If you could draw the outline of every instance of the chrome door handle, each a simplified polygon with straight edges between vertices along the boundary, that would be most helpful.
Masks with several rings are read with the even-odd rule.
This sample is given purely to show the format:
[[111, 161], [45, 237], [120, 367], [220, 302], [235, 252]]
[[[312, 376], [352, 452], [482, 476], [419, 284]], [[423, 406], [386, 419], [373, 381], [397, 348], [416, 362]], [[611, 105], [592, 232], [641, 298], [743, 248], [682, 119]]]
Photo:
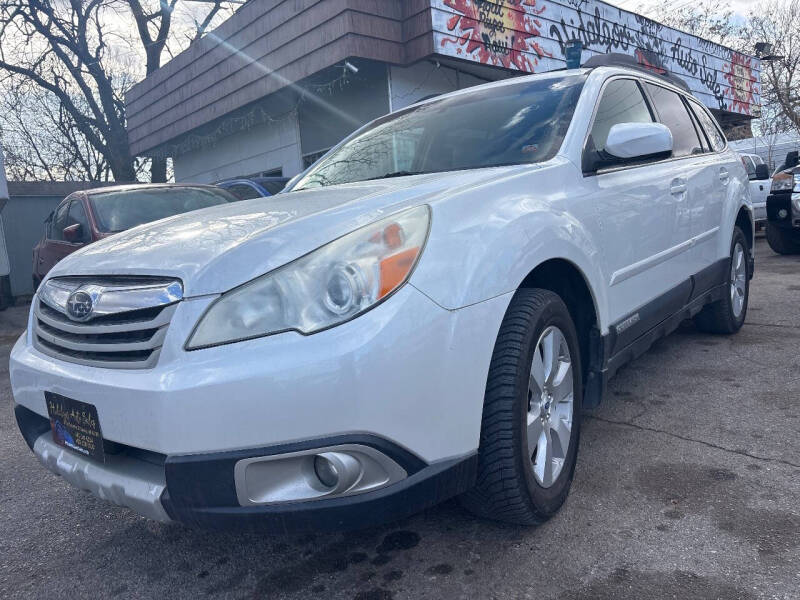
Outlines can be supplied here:
[[679, 195], [685, 193], [687, 189], [687, 186], [685, 182], [681, 180], [675, 180], [671, 185], [670, 192], [671, 190], [672, 195]]
[[724, 184], [727, 184], [729, 180], [729, 174], [727, 170], [723, 168], [724, 169], [720, 169], [719, 177], [721, 182]]

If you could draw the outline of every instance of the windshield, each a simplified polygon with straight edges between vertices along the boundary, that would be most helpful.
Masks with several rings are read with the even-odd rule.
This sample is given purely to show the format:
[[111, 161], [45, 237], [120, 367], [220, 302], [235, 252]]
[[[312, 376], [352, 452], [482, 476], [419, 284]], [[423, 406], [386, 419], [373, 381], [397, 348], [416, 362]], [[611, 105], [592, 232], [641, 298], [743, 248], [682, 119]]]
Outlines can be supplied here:
[[377, 121], [325, 157], [298, 182], [293, 190], [395, 176], [541, 162], [552, 158], [559, 149], [570, 122], [585, 79], [584, 74], [559, 77], [552, 77], [489, 88], [438, 100], [389, 115]]
[[160, 188], [144, 188], [93, 194], [89, 196], [97, 223], [100, 231], [108, 233], [122, 231], [146, 223], [178, 214], [229, 202], [233, 198], [227, 192], [200, 188], [182, 187], [162, 187]]

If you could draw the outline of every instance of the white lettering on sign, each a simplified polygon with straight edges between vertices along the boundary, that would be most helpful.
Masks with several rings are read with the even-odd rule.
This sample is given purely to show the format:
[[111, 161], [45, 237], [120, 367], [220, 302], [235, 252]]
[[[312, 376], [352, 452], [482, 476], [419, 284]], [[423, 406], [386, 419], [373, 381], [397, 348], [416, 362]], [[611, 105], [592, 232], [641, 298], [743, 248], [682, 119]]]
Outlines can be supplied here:
[[584, 43], [583, 60], [600, 53], [618, 52], [632, 56], [641, 64], [656, 72], [668, 71], [684, 79], [694, 94], [709, 107], [752, 116], [760, 116], [760, 60], [596, 0], [431, 0], [435, 50], [440, 54], [530, 73], [564, 68], [565, 42], [577, 39]]

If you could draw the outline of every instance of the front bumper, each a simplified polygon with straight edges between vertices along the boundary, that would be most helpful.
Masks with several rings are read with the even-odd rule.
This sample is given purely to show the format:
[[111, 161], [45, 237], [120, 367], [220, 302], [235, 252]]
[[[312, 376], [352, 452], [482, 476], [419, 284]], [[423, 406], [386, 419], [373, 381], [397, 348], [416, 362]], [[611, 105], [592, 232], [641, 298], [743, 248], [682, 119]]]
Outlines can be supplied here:
[[[381, 305], [355, 320], [311, 336], [289, 333], [187, 353], [181, 348], [198, 317], [213, 298], [181, 301], [171, 323], [158, 364], [154, 368], [128, 371], [78, 365], [43, 355], [33, 347], [28, 333], [11, 350], [10, 373], [15, 401], [37, 425], [19, 425], [41, 461], [74, 484], [154, 519], [168, 518], [205, 526], [225, 525], [255, 520], [275, 530], [353, 527], [349, 515], [367, 508], [377, 521], [409, 514], [465, 490], [470, 485], [479, 437], [486, 378], [494, 341], [511, 294], [454, 311], [444, 310], [409, 284]], [[236, 499], [232, 468], [242, 458], [287, 451], [286, 447], [363, 438], [372, 446], [391, 447], [406, 454], [401, 462], [409, 477], [385, 487], [353, 496], [247, 507]], [[45, 390], [95, 405], [105, 443], [125, 451], [103, 467], [48, 443]], [[128, 458], [159, 463], [160, 474], [148, 468], [146, 478]], [[368, 525], [372, 518], [361, 511], [357, 526]], [[130, 477], [149, 494], [132, 491]], [[159, 499], [144, 507], [141, 498]], [[414, 457], [414, 467], [406, 466], [408, 456]]]
[[797, 204], [800, 203], [800, 193], [793, 193], [786, 192], [782, 193], [775, 193], [768, 196], [766, 205], [767, 219], [770, 226], [794, 229], [800, 228], [800, 210], [797, 209]]
[[[130, 508], [142, 516], [161, 522], [177, 521], [202, 528], [252, 530], [273, 533], [290, 533], [320, 531], [340, 531], [368, 527], [404, 518], [463, 492], [474, 485], [477, 463], [477, 453], [428, 465], [409, 452], [382, 439], [367, 435], [341, 436], [292, 444], [206, 455], [164, 456], [125, 448], [107, 456], [104, 465], [54, 444], [47, 420], [17, 404], [15, 411], [19, 427], [37, 457], [47, 468], [73, 485], [109, 502]], [[366, 493], [304, 502], [291, 502], [257, 506], [240, 506], [234, 472], [236, 464], [251, 457], [280, 456], [295, 453], [299, 450], [327, 447], [332, 445], [344, 446], [351, 445], [368, 446], [388, 456], [402, 466], [408, 476], [398, 483]]]

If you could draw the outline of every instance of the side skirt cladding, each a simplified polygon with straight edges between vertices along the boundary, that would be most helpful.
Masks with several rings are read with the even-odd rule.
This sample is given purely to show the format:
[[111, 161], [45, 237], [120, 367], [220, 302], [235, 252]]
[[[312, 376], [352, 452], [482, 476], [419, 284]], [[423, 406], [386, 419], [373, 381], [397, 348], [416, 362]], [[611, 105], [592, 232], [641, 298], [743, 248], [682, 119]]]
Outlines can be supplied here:
[[727, 274], [730, 259], [724, 258], [716, 262], [610, 326], [608, 335], [602, 336], [598, 330], [593, 330], [590, 340], [590, 366], [585, 388], [584, 408], [593, 408], [599, 405], [605, 393], [608, 381], [621, 367], [645, 353], [655, 342], [673, 332], [684, 320], [692, 318], [707, 305], [723, 298], [727, 288]]

